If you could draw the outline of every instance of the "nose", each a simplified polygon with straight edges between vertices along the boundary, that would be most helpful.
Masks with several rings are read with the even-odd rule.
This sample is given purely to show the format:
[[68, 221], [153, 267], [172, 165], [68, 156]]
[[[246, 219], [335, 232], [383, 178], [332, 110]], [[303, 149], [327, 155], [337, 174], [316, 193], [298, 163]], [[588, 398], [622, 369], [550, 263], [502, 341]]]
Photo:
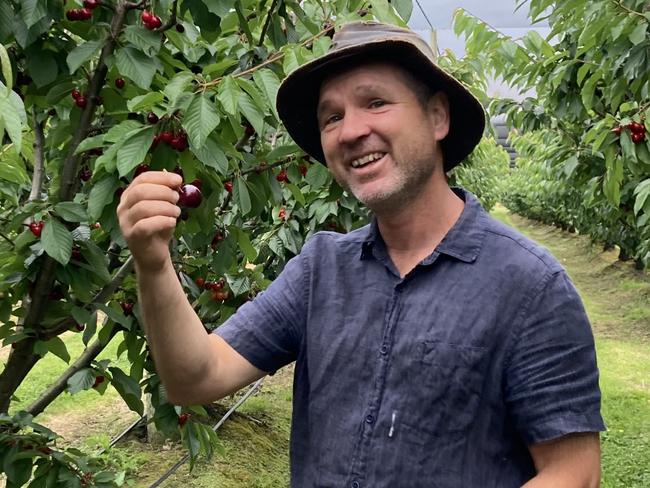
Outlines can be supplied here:
[[369, 135], [371, 131], [368, 119], [361, 110], [355, 109], [348, 109], [340, 123], [338, 137], [339, 144], [345, 144], [347, 145], [356, 143], [360, 139]]

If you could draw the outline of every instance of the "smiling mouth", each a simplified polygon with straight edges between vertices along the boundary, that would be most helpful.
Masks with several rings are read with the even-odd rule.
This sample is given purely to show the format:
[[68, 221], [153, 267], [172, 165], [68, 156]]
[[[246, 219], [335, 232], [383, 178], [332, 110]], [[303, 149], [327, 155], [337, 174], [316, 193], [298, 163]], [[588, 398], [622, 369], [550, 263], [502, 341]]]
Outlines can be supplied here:
[[386, 153], [380, 152], [372, 153], [367, 155], [360, 158], [356, 159], [351, 162], [351, 166], [354, 168], [359, 168], [367, 165], [380, 159], [384, 157]]

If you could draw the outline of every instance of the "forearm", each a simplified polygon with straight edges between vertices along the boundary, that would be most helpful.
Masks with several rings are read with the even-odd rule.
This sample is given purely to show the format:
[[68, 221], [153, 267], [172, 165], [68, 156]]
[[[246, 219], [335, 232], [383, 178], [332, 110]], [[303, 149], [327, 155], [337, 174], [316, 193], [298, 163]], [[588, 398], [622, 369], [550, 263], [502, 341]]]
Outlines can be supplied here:
[[567, 466], [563, 468], [551, 468], [541, 471], [537, 475], [521, 487], [523, 488], [598, 488], [600, 485], [600, 476], [599, 472], [593, 472], [576, 470], [575, 466]]
[[136, 265], [138, 284], [139, 303], [147, 340], [155, 362], [157, 370], [171, 398], [185, 397], [206, 375], [212, 352], [208, 339], [208, 335], [188, 300], [179, 282], [170, 260], [159, 272], [139, 272]]

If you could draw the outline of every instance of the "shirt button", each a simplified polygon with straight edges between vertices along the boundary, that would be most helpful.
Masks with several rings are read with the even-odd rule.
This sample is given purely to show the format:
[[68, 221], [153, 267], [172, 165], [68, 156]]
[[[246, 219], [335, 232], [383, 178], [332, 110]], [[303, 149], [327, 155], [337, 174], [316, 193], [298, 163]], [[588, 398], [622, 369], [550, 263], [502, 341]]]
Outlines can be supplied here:
[[380, 349], [380, 353], [383, 355], [387, 354], [388, 350], [388, 346], [384, 345], [382, 345]]
[[371, 424], [374, 422], [374, 418], [373, 415], [369, 415], [371, 414], [367, 415], [365, 419], [366, 423]]
[[352, 487], [353, 488], [360, 488], [360, 486], [361, 486], [359, 482], [355, 480], [356, 481], [353, 481], [351, 485]]

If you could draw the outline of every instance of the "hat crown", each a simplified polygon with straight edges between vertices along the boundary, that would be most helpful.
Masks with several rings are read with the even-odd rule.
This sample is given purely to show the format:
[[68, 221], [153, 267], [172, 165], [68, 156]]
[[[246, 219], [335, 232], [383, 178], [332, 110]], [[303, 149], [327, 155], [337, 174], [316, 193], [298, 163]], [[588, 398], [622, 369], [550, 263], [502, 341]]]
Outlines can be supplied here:
[[375, 21], [358, 21], [349, 23], [344, 25], [334, 34], [332, 46], [329, 52], [334, 52], [354, 47], [376, 43], [393, 42], [401, 42], [410, 44], [419, 50], [421, 54], [425, 55], [432, 63], [436, 64], [436, 57], [430, 45], [414, 31], [396, 26]]

